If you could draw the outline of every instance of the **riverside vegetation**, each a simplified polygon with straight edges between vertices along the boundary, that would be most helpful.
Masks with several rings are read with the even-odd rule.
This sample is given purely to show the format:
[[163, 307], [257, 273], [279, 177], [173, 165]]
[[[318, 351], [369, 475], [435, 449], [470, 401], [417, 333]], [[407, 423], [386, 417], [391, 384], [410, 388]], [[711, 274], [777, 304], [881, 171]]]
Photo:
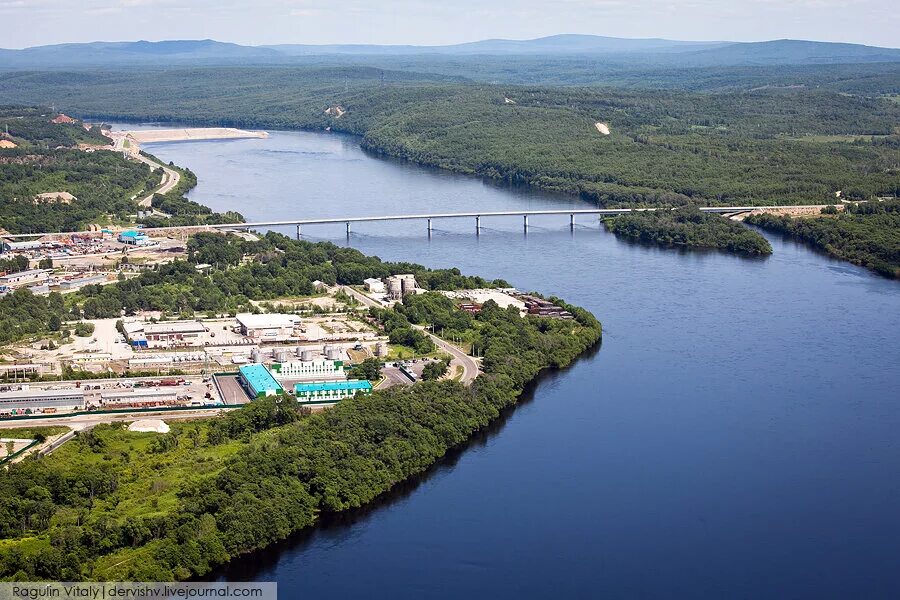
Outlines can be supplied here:
[[[740, 69], [728, 75], [735, 84], [726, 91], [699, 93], [676, 89], [650, 90], [470, 83], [442, 75], [351, 66], [245, 68], [245, 67], [117, 71], [114, 78], [102, 71], [0, 74], [0, 98], [26, 102], [53, 92], [55, 98], [81, 113], [117, 118], [247, 127], [327, 129], [360, 135], [365, 149], [423, 164], [574, 195], [603, 205], [762, 204], [826, 203], [838, 189], [853, 200], [900, 193], [900, 167], [898, 163], [900, 104], [876, 96], [893, 90], [897, 73], [889, 71], [875, 88], [851, 95], [834, 90], [812, 89], [818, 70], [803, 73], [805, 88], [769, 88], [755, 71], [741, 84]], [[595, 123], [607, 123], [612, 134], [602, 136]]]
[[[38, 107], [0, 106], [0, 138], [15, 144], [14, 148], [0, 148], [0, 227], [12, 233], [33, 233], [84, 230], [90, 224], [133, 224], [138, 210], [137, 197], [148, 193], [160, 184], [161, 169], [150, 170], [144, 163], [124, 159], [119, 152], [95, 149], [111, 143], [96, 125], [86, 130], [81, 123], [50, 123], [56, 113]], [[171, 218], [151, 217], [140, 221], [148, 226], [175, 226], [244, 221], [239, 213], [219, 214], [182, 196], [196, 185], [196, 176], [184, 168], [179, 184], [167, 194], [154, 196], [152, 204], [155, 208], [169, 214]], [[36, 199], [40, 193], [69, 192], [76, 199], [62, 202]], [[92, 151], [79, 150], [79, 145]]]
[[769, 214], [750, 215], [746, 222], [766, 229], [788, 235], [811, 244], [833, 256], [868, 268], [887, 277], [900, 279], [900, 201], [871, 202], [855, 205], [846, 205], [844, 211], [811, 218], [794, 218]]
[[719, 215], [701, 212], [695, 205], [672, 210], [645, 211], [630, 213], [604, 219], [605, 226], [615, 235], [639, 241], [667, 246], [676, 246], [720, 249], [739, 254], [755, 256], [771, 254], [772, 248], [768, 241], [758, 233]]
[[[0, 577], [14, 580], [170, 580], [201, 576], [228, 560], [266, 546], [315, 523], [321, 514], [359, 508], [408, 478], [422, 472], [514, 404], [524, 388], [543, 369], [564, 367], [601, 339], [601, 325], [588, 311], [554, 300], [574, 314], [574, 322], [520, 315], [515, 308], [503, 309], [489, 300], [478, 315], [465, 314], [443, 295], [428, 293], [408, 298], [394, 310], [375, 310], [371, 314], [394, 333], [416, 323], [434, 323], [479, 348], [484, 371], [469, 388], [455, 381], [429, 381], [346, 400], [322, 414], [301, 414], [288, 396], [258, 400], [222, 418], [175, 423], [166, 435], [129, 433], [119, 425], [102, 425], [82, 434], [49, 457], [25, 460], [0, 474]], [[257, 270], [260, 288], [326, 276], [350, 284], [400, 268], [420, 273], [422, 283], [433, 289], [448, 289], [464, 284], [491, 285], [482, 279], [462, 276], [455, 270], [429, 271], [417, 266], [387, 263], [326, 243], [310, 244], [271, 234], [258, 244], [227, 238], [202, 238], [192, 248], [193, 257], [219, 258], [212, 279], [246, 268]], [[143, 292], [152, 297], [156, 285], [199, 286], [187, 273], [192, 267], [163, 282], [156, 278], [142, 281]], [[271, 254], [268, 262], [239, 267], [238, 255], [250, 250]], [[220, 280], [223, 291], [243, 295]], [[105, 287], [128, 289], [125, 282]]]

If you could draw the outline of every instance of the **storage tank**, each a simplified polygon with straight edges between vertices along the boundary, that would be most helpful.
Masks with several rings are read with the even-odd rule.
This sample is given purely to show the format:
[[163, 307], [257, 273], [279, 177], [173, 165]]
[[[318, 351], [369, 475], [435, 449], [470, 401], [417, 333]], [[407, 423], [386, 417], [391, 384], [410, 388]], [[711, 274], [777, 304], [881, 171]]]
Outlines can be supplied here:
[[403, 278], [401, 281], [401, 295], [404, 296], [414, 293], [416, 283], [414, 279], [410, 278]]
[[260, 361], [261, 355], [260, 351], [258, 347], [255, 347], [251, 349], [250, 356], [251, 361], [255, 363], [259, 363]]
[[392, 277], [387, 279], [387, 287], [389, 296], [396, 298], [402, 295], [402, 283], [400, 279], [395, 277]]
[[327, 356], [329, 352], [334, 350], [335, 348], [334, 346], [329, 344], [330, 345], [325, 345], [323, 348], [323, 353]]
[[328, 360], [339, 360], [342, 358], [342, 354], [341, 350], [333, 347], [326, 352], [326, 356]]
[[300, 356], [301, 356], [301, 360], [305, 362], [309, 362], [314, 360], [314, 352], [311, 350], [303, 350]]
[[289, 361], [289, 350], [280, 349], [275, 352], [275, 361], [282, 363]]
[[388, 352], [388, 347], [387, 343], [383, 342], [377, 342], [375, 349], [375, 355], [379, 357], [387, 356]]

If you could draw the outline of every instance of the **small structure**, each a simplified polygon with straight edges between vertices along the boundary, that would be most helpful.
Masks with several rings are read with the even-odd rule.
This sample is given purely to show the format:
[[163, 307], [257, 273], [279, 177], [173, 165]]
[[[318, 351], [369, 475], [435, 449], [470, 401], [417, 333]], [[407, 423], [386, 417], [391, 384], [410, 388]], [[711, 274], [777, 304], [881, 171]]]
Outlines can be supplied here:
[[386, 288], [384, 282], [378, 279], [374, 278], [369, 278], [364, 280], [364, 283], [367, 290], [372, 293], [378, 293], [382, 294], [386, 292]]
[[74, 279], [61, 282], [59, 286], [61, 291], [71, 291], [89, 285], [105, 283], [107, 279], [106, 275], [97, 275], [93, 276], [85, 277]]
[[132, 432], [155, 433], [164, 434], [169, 433], [170, 427], [164, 421], [157, 419], [147, 419], [143, 420], [139, 420], [132, 423], [128, 426], [128, 431]]
[[294, 386], [294, 391], [298, 402], [305, 405], [332, 404], [346, 398], [353, 397], [358, 393], [365, 394], [371, 393], [372, 389], [371, 382], [364, 380], [348, 380], [346, 381], [299, 383]]
[[271, 365], [272, 374], [279, 380], [302, 380], [307, 379], [314, 380], [347, 379], [343, 360], [302, 360], [300, 361], [278, 362]]
[[312, 283], [313, 288], [317, 291], [323, 291], [327, 289], [327, 284], [319, 280], [314, 280]]
[[33, 270], [27, 270], [0, 276], [0, 286], [8, 286], [29, 283], [43, 282], [49, 280], [49, 275], [47, 271], [42, 269], [35, 269]]
[[523, 295], [519, 297], [525, 304], [528, 314], [545, 317], [568, 320], [574, 319], [574, 315], [557, 305], [549, 301], [539, 297], [531, 295]]
[[0, 415], [13, 415], [54, 413], [60, 410], [83, 410], [85, 405], [84, 393], [81, 389], [63, 390], [56, 390], [25, 389], [11, 392], [0, 392]]
[[260, 364], [250, 364], [239, 367], [239, 380], [241, 384], [249, 393], [252, 398], [258, 399], [284, 393], [283, 388], [264, 365]]
[[17, 144], [9, 140], [1, 139], [0, 140], [0, 149], [12, 149], [17, 147]]
[[50, 122], [56, 124], [73, 124], [77, 122], [77, 120], [62, 113], [60, 113], [57, 117], [53, 118]]
[[102, 391], [100, 395], [101, 404], [108, 407], [131, 406], [147, 406], [172, 405], [177, 402], [177, 391], [173, 390], [143, 389], [138, 390], [132, 389], [126, 390], [116, 390]]
[[133, 230], [127, 230], [118, 234], [117, 238], [119, 242], [129, 245], [141, 246], [150, 244], [149, 239], [145, 233]]
[[284, 341], [293, 337], [295, 325], [300, 319], [295, 315], [275, 313], [265, 314], [254, 314], [246, 313], [235, 316], [241, 334], [262, 342]]
[[399, 299], [410, 294], [415, 294], [418, 287], [413, 274], [400, 274], [387, 277], [385, 281], [388, 296], [393, 299]]

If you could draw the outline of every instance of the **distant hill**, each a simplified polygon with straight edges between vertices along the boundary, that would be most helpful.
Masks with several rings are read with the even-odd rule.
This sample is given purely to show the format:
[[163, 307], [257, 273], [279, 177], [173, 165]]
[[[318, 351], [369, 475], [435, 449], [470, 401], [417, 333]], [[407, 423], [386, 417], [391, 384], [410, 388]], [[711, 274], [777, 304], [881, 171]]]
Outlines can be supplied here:
[[712, 50], [706, 49], [689, 53], [680, 57], [683, 61], [708, 65], [752, 65], [852, 63], [889, 62], [900, 62], [900, 49], [884, 48], [857, 44], [822, 42], [784, 39], [764, 42], [727, 44]]
[[295, 64], [309, 57], [438, 56], [590, 56], [605, 60], [628, 61], [677, 66], [774, 65], [888, 62], [900, 62], [900, 50], [853, 44], [793, 40], [780, 40], [752, 43], [678, 41], [655, 38], [638, 39], [585, 35], [556, 35], [532, 40], [495, 39], [445, 46], [375, 45], [314, 45], [294, 44], [263, 46], [246, 46], [209, 40], [189, 40], [118, 42], [99, 42], [42, 46], [18, 50], [0, 50], [0, 69], [59, 68], [134, 65], [155, 65]]
[[563, 34], [528, 40], [492, 39], [460, 44], [439, 46], [385, 45], [313, 45], [293, 44], [266, 46], [288, 55], [297, 56], [336, 54], [383, 55], [439, 54], [446, 55], [469, 55], [574, 54], [640, 52], [689, 51], [723, 46], [729, 42], [704, 42], [676, 41], [656, 38], [642, 39], [620, 38], [590, 35]]

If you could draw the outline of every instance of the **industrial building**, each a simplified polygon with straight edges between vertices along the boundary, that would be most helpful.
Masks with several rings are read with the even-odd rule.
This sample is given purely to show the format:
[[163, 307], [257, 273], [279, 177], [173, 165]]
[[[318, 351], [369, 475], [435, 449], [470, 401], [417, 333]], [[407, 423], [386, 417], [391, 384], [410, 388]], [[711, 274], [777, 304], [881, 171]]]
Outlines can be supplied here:
[[143, 389], [138, 390], [132, 389], [116, 390], [102, 391], [100, 395], [100, 400], [102, 405], [108, 407], [124, 406], [161, 405], [172, 405], [177, 403], [177, 390]]
[[132, 230], [124, 231], [118, 234], [117, 238], [119, 242], [129, 245], [141, 246], [150, 244], [150, 240], [145, 233]]
[[324, 404], [330, 404], [354, 396], [358, 393], [367, 394], [371, 393], [372, 389], [371, 382], [364, 380], [346, 380], [348, 381], [304, 383], [299, 383], [294, 386], [294, 391], [298, 402], [305, 405]]
[[557, 305], [542, 298], [531, 295], [521, 295], [520, 298], [525, 304], [528, 314], [538, 316], [568, 320], [574, 319], [574, 315]]
[[10, 286], [25, 283], [43, 282], [49, 280], [49, 275], [47, 271], [42, 269], [33, 269], [4, 275], [0, 277], [0, 286]]
[[335, 360], [319, 359], [321, 360], [307, 360], [283, 362], [276, 362], [270, 367], [273, 374], [278, 380], [314, 380], [347, 379], [343, 361]]
[[262, 342], [270, 342], [285, 341], [294, 337], [294, 329], [300, 318], [295, 315], [275, 313], [267, 314], [253, 314], [247, 313], [236, 315], [237, 324], [241, 334]]
[[387, 289], [388, 296], [393, 299], [399, 299], [407, 295], [417, 293], [418, 287], [413, 274], [401, 274], [387, 277], [384, 281]]
[[61, 410], [64, 411], [83, 410], [85, 406], [84, 391], [79, 389], [67, 390], [54, 390], [25, 389], [17, 391], [0, 392], [0, 415], [16, 415], [42, 413], [53, 413]]
[[149, 322], [134, 321], [122, 323], [127, 339], [133, 347], [150, 348], [169, 347], [175, 345], [184, 346], [199, 345], [199, 338], [207, 333], [207, 327], [199, 321]]
[[386, 292], [386, 288], [384, 282], [378, 279], [374, 278], [369, 278], [364, 280], [365, 286], [368, 292], [382, 294]]
[[284, 393], [283, 388], [264, 365], [260, 364], [243, 365], [239, 369], [239, 380], [241, 384], [249, 393], [251, 397], [257, 399]]
[[87, 285], [91, 285], [105, 283], [107, 279], [106, 275], [96, 275], [70, 280], [62, 281], [59, 286], [61, 291], [70, 291], [78, 289]]

